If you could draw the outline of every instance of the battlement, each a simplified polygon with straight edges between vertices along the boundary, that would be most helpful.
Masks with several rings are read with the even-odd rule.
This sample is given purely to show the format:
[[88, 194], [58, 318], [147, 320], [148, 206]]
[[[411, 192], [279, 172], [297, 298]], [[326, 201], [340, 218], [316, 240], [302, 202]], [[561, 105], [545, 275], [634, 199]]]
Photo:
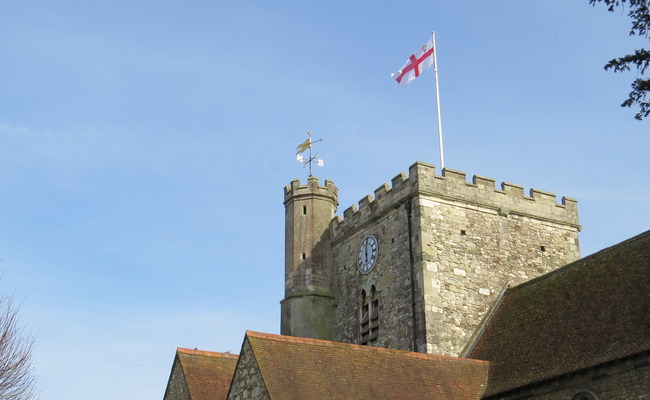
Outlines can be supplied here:
[[403, 203], [408, 199], [417, 196], [426, 196], [449, 202], [461, 203], [469, 207], [491, 210], [502, 216], [515, 215], [528, 217], [570, 226], [579, 229], [576, 199], [563, 197], [558, 205], [555, 194], [531, 188], [529, 194], [525, 194], [524, 187], [506, 182], [500, 184], [501, 189], [496, 188], [494, 179], [476, 175], [467, 183], [466, 173], [445, 168], [440, 175], [435, 175], [435, 166], [417, 161], [409, 169], [409, 175], [403, 172], [393, 178], [390, 185], [386, 182], [374, 191], [374, 196], [369, 194], [343, 212], [343, 216], [337, 215], [331, 222], [333, 238], [357, 228], [376, 217]]
[[334, 202], [335, 206], [338, 206], [338, 189], [331, 180], [325, 180], [325, 186], [319, 185], [319, 178], [313, 176], [308, 178], [307, 185], [301, 185], [299, 179], [294, 179], [291, 184], [284, 187], [284, 204], [286, 205], [290, 200], [301, 197], [310, 196], [322, 197], [330, 199]]

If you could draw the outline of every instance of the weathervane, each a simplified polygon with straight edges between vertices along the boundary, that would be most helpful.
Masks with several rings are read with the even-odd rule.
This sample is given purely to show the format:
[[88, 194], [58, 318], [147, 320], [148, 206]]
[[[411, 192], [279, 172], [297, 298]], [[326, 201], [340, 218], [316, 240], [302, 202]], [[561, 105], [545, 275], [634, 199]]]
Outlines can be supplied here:
[[[324, 166], [324, 162], [322, 159], [318, 159], [318, 153], [312, 156], [311, 148], [313, 143], [321, 142], [322, 139], [312, 141], [311, 137], [312, 133], [311, 131], [307, 131], [309, 136], [307, 140], [301, 144], [297, 146], [296, 151], [296, 155], [297, 161], [303, 163], [303, 168], [309, 165], [309, 177], [313, 176], [312, 175], [312, 164], [315, 160], [318, 166]], [[306, 151], [309, 148], [309, 156], [306, 160], [302, 154], [302, 153]]]

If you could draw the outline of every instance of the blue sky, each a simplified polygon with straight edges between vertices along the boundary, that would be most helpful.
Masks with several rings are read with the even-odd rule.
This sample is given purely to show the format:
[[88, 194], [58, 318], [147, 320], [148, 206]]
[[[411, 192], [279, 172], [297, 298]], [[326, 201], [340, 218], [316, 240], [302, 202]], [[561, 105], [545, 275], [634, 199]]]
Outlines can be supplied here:
[[283, 296], [283, 186], [308, 174], [294, 158], [295, 147], [313, 130], [324, 165], [314, 175], [333, 180], [340, 190], [340, 212], [419, 160], [439, 166], [432, 69], [402, 90], [389, 76], [436, 30], [446, 167], [579, 199], [582, 252], [585, 256], [650, 228], [649, 124], [633, 120], [634, 110], [620, 108], [635, 74], [614, 74], [601, 68], [608, 60], [648, 44], [645, 40], [628, 37], [629, 21], [624, 13], [590, 7], [587, 0], [498, 1], [380, 1], [220, 2], [27, 0], [4, 5], [0, 23], [0, 269], [4, 271], [0, 289], [21, 299], [23, 320], [36, 335], [34, 362], [42, 399], [162, 399], [176, 346], [238, 352], [245, 329], [279, 333], [279, 302]]

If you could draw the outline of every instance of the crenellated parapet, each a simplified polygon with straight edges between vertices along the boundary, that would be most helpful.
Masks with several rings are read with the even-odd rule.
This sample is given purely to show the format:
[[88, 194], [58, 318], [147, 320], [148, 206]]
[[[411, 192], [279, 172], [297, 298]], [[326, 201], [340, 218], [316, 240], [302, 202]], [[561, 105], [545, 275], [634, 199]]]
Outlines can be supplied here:
[[290, 185], [286, 185], [284, 188], [284, 204], [286, 205], [289, 200], [309, 196], [320, 197], [330, 199], [338, 206], [338, 189], [331, 180], [325, 180], [325, 186], [320, 186], [318, 178], [313, 176], [308, 178], [306, 185], [301, 185], [299, 179], [293, 180]]
[[506, 182], [501, 183], [500, 189], [496, 188], [494, 179], [474, 175], [471, 182], [467, 182], [466, 173], [445, 168], [440, 175], [435, 175], [435, 166], [418, 161], [410, 166], [408, 176], [404, 171], [392, 179], [390, 184], [385, 183], [374, 191], [374, 195], [368, 195], [362, 198], [357, 205], [353, 205], [345, 210], [342, 216], [336, 216], [331, 223], [331, 230], [334, 240], [340, 235], [345, 234], [362, 226], [369, 221], [385, 213], [409, 199], [418, 196], [434, 198], [444, 202], [460, 203], [468, 207], [489, 210], [503, 216], [516, 215], [571, 226], [579, 230], [577, 207], [577, 200], [563, 196], [558, 204], [555, 194], [531, 188], [527, 195], [522, 186]]

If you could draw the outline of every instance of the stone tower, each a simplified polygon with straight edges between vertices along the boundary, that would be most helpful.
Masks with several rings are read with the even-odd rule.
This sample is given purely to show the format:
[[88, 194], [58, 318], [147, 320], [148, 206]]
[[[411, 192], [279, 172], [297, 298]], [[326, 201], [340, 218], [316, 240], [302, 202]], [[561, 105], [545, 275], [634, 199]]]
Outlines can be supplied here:
[[328, 221], [336, 208], [336, 189], [330, 181], [320, 187], [316, 178], [310, 178], [306, 187], [295, 181], [285, 188], [286, 225], [286, 294], [282, 306], [282, 333], [287, 334], [458, 357], [471, 346], [474, 337], [505, 290], [579, 259], [577, 201], [564, 197], [558, 205], [554, 194], [532, 189], [526, 195], [522, 186], [502, 182], [498, 190], [493, 179], [476, 176], [468, 183], [464, 173], [446, 168], [437, 176], [432, 165], [418, 162], [411, 166], [408, 174], [402, 173], [383, 185], [338, 216]]
[[332, 258], [329, 226], [338, 205], [338, 190], [330, 180], [325, 181], [325, 186], [320, 186], [318, 178], [309, 177], [306, 186], [301, 186], [299, 180], [295, 180], [284, 189], [285, 220], [285, 297], [281, 304], [281, 333], [285, 335], [333, 340], [334, 335], [334, 299], [331, 289], [331, 266]]

